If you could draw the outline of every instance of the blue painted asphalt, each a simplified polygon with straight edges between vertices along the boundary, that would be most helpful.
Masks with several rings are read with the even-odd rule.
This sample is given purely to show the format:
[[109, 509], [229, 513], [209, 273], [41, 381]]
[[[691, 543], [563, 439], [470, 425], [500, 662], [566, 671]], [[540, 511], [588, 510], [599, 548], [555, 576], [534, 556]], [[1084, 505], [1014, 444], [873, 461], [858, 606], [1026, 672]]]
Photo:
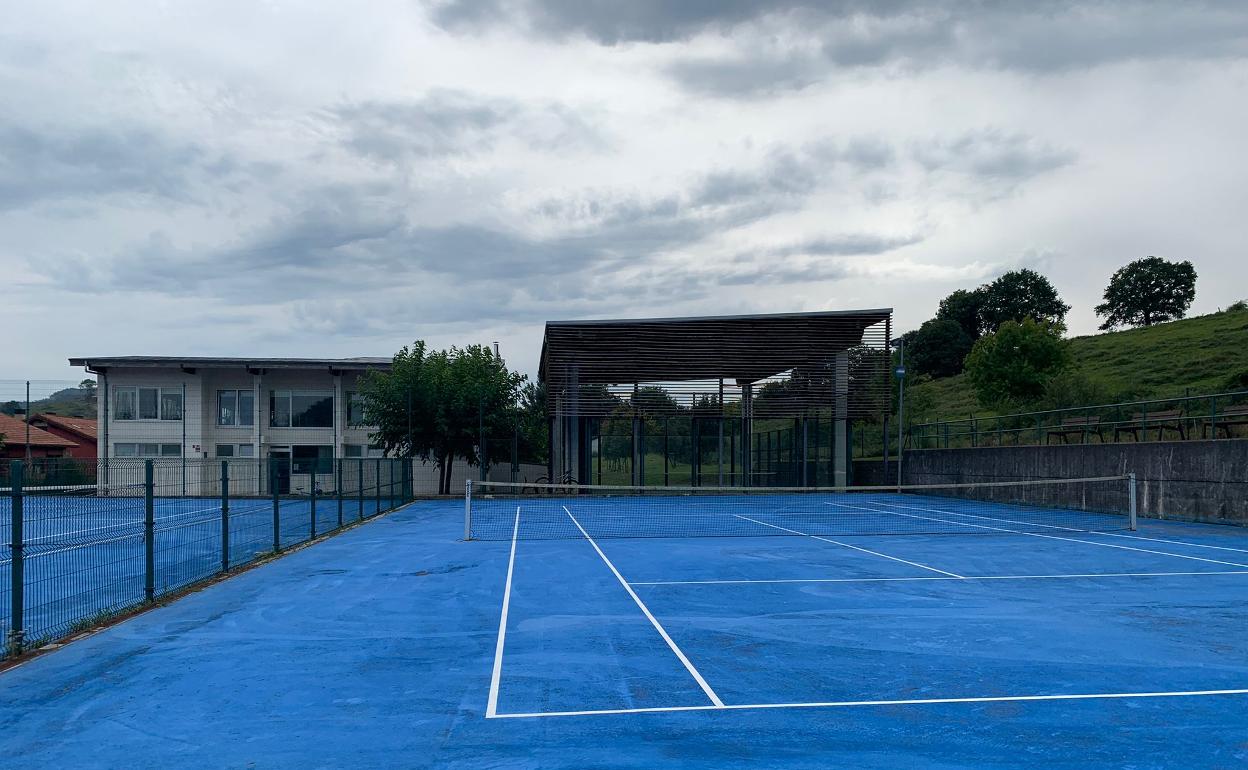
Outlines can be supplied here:
[[[462, 504], [421, 502], [137, 617], [0, 675], [0, 760], [35, 767], [611, 767], [1236, 767], [1248, 765], [1248, 695], [669, 712], [485, 719], [510, 542], [460, 542]], [[1145, 521], [1137, 537], [1074, 534], [1076, 542], [1023, 535], [855, 537], [844, 542], [875, 553], [798, 537], [601, 540], [598, 544], [714, 692], [728, 704], [1227, 689], [1248, 688], [1248, 573], [1248, 541], [1248, 531]], [[499, 713], [696, 706], [710, 699], [589, 543], [582, 540], [518, 541], [497, 700]], [[983, 579], [1003, 576], [1091, 574], [1102, 577]]]

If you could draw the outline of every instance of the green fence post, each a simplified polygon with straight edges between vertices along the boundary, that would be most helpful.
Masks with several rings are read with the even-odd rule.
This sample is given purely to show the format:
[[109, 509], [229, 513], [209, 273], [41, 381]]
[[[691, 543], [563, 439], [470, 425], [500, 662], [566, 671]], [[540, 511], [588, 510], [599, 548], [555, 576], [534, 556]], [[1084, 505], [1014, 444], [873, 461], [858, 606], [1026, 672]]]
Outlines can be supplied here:
[[144, 462], [145, 467], [144, 492], [144, 534], [145, 568], [144, 590], [146, 602], [154, 601], [154, 575], [155, 571], [154, 552], [154, 463], [149, 459]]
[[281, 552], [280, 525], [280, 503], [277, 479], [278, 475], [278, 463], [281, 461], [276, 458], [269, 458], [270, 476], [270, 489], [272, 497], [273, 541], [273, 550], [275, 554]]
[[24, 567], [23, 502], [24, 466], [23, 461], [14, 461], [10, 462], [11, 496], [11, 566], [11, 621], [8, 642], [9, 654], [15, 656], [21, 653], [23, 644], [24, 630]]
[[362, 521], [364, 517], [364, 460], [360, 459], [358, 462], [357, 487], [357, 510], [358, 520]]
[[319, 458], [315, 458], [311, 461], [310, 472], [310, 540], [315, 540], [317, 536], [316, 483], [316, 468]]
[[[1217, 401], [1216, 396], [1211, 396], [1210, 401], [1210, 415], [1209, 436], [1212, 440], [1217, 438], [1217, 426], [1216, 422], [1217, 418]], [[1229, 435], [1229, 426], [1228, 428], [1228, 437]]]
[[381, 479], [382, 459], [377, 457], [376, 464], [375, 489], [375, 504], [374, 515], [380, 513], [381, 509]]
[[343, 460], [339, 459], [335, 461], [335, 484], [337, 507], [337, 525], [339, 529], [343, 526], [343, 492], [342, 488], [343, 484], [342, 461]]
[[1039, 445], [1043, 443], [1042, 428], [1042, 419], [1038, 414], [1036, 420], [1036, 444]]
[[228, 572], [229, 568], [229, 482], [228, 461], [222, 459], [221, 464], [221, 553], [221, 572]]

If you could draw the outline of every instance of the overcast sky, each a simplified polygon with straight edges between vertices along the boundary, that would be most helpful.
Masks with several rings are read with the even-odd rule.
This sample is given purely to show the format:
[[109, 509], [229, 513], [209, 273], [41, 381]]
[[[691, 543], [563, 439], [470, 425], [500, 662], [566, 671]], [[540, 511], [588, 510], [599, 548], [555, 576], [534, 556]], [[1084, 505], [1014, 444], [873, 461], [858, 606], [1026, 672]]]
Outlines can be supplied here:
[[495, 0], [328, 2], [91, 2], [8, 3], [0, 7], [0, 261], [6, 340], [0, 379], [75, 377], [68, 355], [387, 355], [418, 337], [438, 346], [499, 341], [512, 367], [534, 373], [543, 320], [894, 307], [901, 331], [930, 318], [941, 296], [1027, 265], [1048, 275], [1069, 304], [1072, 333], [1095, 331], [1093, 308], [1114, 269], [1143, 255], [1192, 260], [1199, 274], [1195, 312], [1208, 312], [1248, 295], [1248, 151], [1248, 3], [834, 1], [762, 0]]

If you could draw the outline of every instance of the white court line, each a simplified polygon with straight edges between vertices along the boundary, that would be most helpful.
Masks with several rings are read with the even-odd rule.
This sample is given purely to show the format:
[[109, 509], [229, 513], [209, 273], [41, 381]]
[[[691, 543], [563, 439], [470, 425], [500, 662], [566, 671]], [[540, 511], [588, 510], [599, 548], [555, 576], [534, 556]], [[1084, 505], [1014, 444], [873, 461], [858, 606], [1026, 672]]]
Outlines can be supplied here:
[[1068, 579], [1101, 578], [1152, 577], [1226, 575], [1248, 575], [1248, 570], [1237, 570], [1215, 571], [1211, 570], [1196, 572], [1151, 572], [1015, 575], [996, 575], [955, 577], [931, 576], [878, 578], [805, 578], [783, 579], [740, 579], [673, 581], [634, 581], [632, 585], [641, 586], [749, 584], [863, 583], [966, 580], [970, 581], [997, 580]]
[[[1087, 544], [1098, 546], [1167, 556], [1196, 561], [1244, 568], [1248, 569], [1248, 564], [1229, 562], [1166, 552], [1061, 536], [1007, 529], [1003, 528], [904, 513], [889, 509], [865, 508], [843, 504], [826, 503], [830, 505], [836, 505], [923, 520], [935, 521], [960, 526], [1004, 532], [1042, 538]], [[946, 514], [946, 511], [916, 506], [908, 506], [897, 503], [896, 507]]]
[[1145, 698], [1199, 697], [1240, 695], [1248, 695], [1248, 689], [1212, 690], [1073, 694], [1061, 694], [948, 698], [905, 699], [782, 703], [738, 704], [716, 707], [703, 705], [547, 712], [496, 714], [495, 718], [521, 719], [551, 717], [614, 715], [645, 713], [665, 713], [722, 710], [787, 709], [815, 708], [902, 706], [944, 704], [968, 704], [1010, 702], [1099, 700]]
[[[663, 627], [597, 544], [566, 506], [562, 506], [582, 534], [591, 545], [650, 622], [701, 688], [713, 704], [712, 708], [725, 708], [723, 702], [673, 640]], [[487, 717], [492, 716], [487, 712]]]
[[[1099, 532], [1064, 526], [1021, 521], [1012, 519], [941, 510], [941, 513], [971, 518], [1017, 524], [1022, 524], [1066, 531], [1097, 535], [1135, 539], [1194, 547], [1248, 553], [1248, 549], [1197, 543], [1113, 532]], [[869, 501], [863, 501], [875, 505], [880, 505], [885, 503], [873, 503]], [[824, 503], [830, 505], [835, 503]]]
[[496, 714], [501, 676], [504, 642], [509, 606], [517, 540], [521, 508], [517, 506], [512, 538], [501, 613], [486, 713], [486, 718], [493, 718]]
[[945, 575], [952, 578], [963, 579], [961, 575], [874, 551], [831, 539], [802, 532], [761, 521], [741, 515], [733, 514], [735, 517], [790, 533], [841, 546], [887, 559]]

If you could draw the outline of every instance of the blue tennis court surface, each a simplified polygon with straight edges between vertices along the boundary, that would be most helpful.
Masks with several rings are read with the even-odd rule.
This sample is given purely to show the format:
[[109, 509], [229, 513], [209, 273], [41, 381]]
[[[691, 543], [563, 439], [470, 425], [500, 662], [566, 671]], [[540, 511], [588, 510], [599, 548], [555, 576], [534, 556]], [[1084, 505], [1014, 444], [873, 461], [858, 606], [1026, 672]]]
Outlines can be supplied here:
[[[1082, 532], [1057, 528], [1012, 532], [1008, 523], [956, 534], [596, 538], [592, 522], [604, 512], [571, 500], [557, 505], [576, 535], [547, 540], [557, 512], [550, 504], [512, 506], [511, 538], [462, 542], [462, 502], [420, 502], [0, 674], [0, 725], [7, 755], [33, 766], [221, 767], [899, 767], [1030, 766], [1239, 767], [1248, 760], [1248, 532], [1234, 528], [1142, 520], [1139, 531]], [[772, 508], [750, 517], [789, 530], [803, 530]], [[928, 511], [950, 521], [966, 514]]]

